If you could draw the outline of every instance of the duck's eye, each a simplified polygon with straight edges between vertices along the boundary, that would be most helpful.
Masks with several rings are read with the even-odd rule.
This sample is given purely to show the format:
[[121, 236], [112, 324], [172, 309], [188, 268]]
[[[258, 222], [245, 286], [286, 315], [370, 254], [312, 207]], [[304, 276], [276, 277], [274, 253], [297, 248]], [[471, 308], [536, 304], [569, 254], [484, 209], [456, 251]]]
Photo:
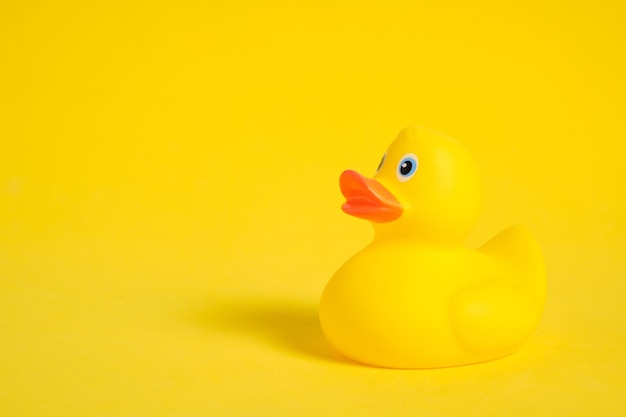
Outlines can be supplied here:
[[403, 156], [399, 162], [397, 170], [396, 175], [399, 181], [404, 182], [409, 180], [415, 173], [418, 167], [418, 160], [415, 154], [410, 153]]
[[376, 173], [378, 173], [381, 169], [385, 161], [386, 157], [387, 154], [385, 153], [382, 157], [380, 162], [376, 170]]

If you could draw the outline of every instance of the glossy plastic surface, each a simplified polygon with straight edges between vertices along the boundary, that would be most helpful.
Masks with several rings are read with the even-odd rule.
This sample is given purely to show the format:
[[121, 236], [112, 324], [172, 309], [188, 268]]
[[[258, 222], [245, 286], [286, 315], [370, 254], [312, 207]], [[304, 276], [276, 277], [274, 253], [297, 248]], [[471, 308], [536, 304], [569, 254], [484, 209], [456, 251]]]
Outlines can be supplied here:
[[348, 214], [371, 221], [375, 229], [375, 237], [372, 243], [345, 263], [330, 280], [323, 293], [320, 305], [320, 321], [326, 337], [337, 350], [348, 358], [371, 365], [396, 368], [429, 368], [454, 366], [486, 361], [502, 357], [516, 351], [536, 327], [543, 309], [545, 294], [545, 271], [540, 250], [529, 232], [521, 226], [510, 227], [497, 235], [478, 250], [468, 249], [461, 244], [475, 224], [480, 210], [480, 182], [473, 160], [459, 143], [438, 133], [415, 127], [410, 127], [403, 130], [389, 148], [374, 178], [366, 178], [353, 171], [345, 171], [340, 177], [340, 188], [347, 200], [341, 208]]

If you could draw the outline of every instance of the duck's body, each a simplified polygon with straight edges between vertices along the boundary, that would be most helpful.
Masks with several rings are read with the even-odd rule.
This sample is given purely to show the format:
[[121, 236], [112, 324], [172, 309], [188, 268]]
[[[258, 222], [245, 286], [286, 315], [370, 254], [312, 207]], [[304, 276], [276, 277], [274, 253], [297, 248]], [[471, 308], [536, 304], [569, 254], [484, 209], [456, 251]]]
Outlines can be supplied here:
[[[358, 361], [378, 366], [397, 368], [428, 368], [453, 366], [486, 361], [507, 355], [516, 350], [535, 328], [540, 317], [545, 295], [545, 274], [540, 252], [532, 236], [520, 226], [503, 231], [478, 250], [472, 250], [461, 245], [457, 234], [445, 230], [438, 236], [415, 222], [405, 224], [400, 229], [385, 227], [415, 209], [402, 199], [388, 200], [399, 193], [389, 191], [391, 186], [362, 182], [350, 172], [342, 180], [342, 190], [348, 199], [345, 211], [374, 221], [372, 211], [378, 213], [377, 200], [394, 209], [396, 202], [403, 207], [402, 214], [391, 220], [389, 210], [383, 210], [384, 224], [376, 224], [377, 235], [372, 243], [345, 263], [330, 280], [322, 296], [320, 307], [320, 320], [325, 334], [333, 346], [343, 355]], [[462, 216], [451, 220], [453, 224], [464, 225]], [[418, 234], [406, 233], [413, 226]], [[370, 194], [364, 193], [362, 185], [370, 189]]]
[[379, 243], [375, 242], [354, 256], [337, 271], [325, 289], [320, 306], [320, 317], [326, 336], [340, 353], [355, 360], [377, 366], [397, 368], [421, 368], [444, 367], [481, 362], [505, 356], [515, 351], [534, 329], [541, 315], [545, 293], [544, 277], [540, 254], [535, 244], [523, 228], [510, 228], [492, 242], [501, 249], [504, 242], [496, 243], [500, 239], [526, 239], [526, 247], [519, 248], [518, 257], [529, 259], [536, 270], [525, 270], [523, 266], [498, 254], [472, 250], [461, 246], [445, 246], [403, 241]]

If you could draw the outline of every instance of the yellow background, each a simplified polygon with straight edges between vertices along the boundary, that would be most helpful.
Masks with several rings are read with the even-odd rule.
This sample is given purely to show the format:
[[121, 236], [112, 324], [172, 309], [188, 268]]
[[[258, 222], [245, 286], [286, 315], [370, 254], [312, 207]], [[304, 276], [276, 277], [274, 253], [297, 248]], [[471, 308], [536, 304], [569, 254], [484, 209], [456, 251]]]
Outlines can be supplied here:
[[[426, 416], [616, 416], [626, 414], [626, 161], [626, 2], [619, 0], [505, 2], [501, 1], [267, 2], [31, 1], [5, 0], [0, 3], [0, 416], [384, 416], [403, 415]], [[420, 124], [458, 138], [476, 157], [485, 185], [484, 215], [468, 243], [476, 246], [510, 223], [524, 223], [534, 231], [544, 251], [549, 277], [549, 295], [544, 319], [535, 335], [517, 354], [496, 362], [443, 370], [407, 371], [369, 368], [339, 358], [325, 342], [317, 320], [317, 300], [331, 273], [372, 237], [368, 223], [341, 214], [337, 175], [348, 167], [372, 175], [384, 149], [403, 126]]]

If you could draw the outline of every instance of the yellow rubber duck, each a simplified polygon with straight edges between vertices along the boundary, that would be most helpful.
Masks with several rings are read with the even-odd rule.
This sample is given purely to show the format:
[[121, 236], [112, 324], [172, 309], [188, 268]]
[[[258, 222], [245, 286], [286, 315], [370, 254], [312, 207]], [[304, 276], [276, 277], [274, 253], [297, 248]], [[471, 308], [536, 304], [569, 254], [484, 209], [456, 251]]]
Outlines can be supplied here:
[[476, 167], [468, 152], [457, 142], [441, 134], [417, 127], [408, 127], [401, 132], [385, 153], [373, 180], [350, 170], [343, 172], [340, 178], [340, 188], [346, 200], [341, 209], [346, 213], [372, 222], [376, 233], [372, 243], [347, 261], [328, 282], [321, 299], [319, 312], [322, 329], [330, 343], [343, 355], [356, 361], [376, 366], [394, 368], [439, 368], [482, 362], [506, 356], [519, 348], [536, 327], [542, 313], [545, 296], [545, 269], [539, 248], [531, 234], [522, 226], [513, 226], [501, 232], [476, 251], [462, 245], [477, 221], [481, 203], [480, 182]]

